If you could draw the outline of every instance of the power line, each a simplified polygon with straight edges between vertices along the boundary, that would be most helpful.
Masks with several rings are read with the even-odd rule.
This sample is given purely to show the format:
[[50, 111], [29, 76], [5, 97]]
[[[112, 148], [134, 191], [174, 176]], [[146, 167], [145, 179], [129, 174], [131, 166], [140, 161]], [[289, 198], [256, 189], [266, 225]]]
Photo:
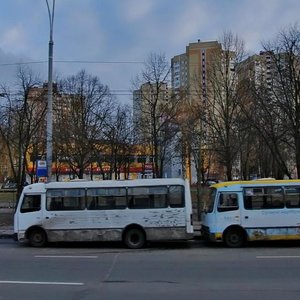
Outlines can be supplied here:
[[0, 63], [0, 66], [12, 66], [23, 65], [32, 64], [36, 64], [47, 63], [47, 61], [33, 61], [31, 62], [26, 62], [10, 63]]
[[[86, 60], [88, 61], [82, 60], [56, 60], [53, 62], [57, 63], [74, 64], [144, 64], [144, 62], [140, 61], [95, 61], [97, 60], [93, 61]], [[0, 63], [0, 66], [16, 66], [20, 65], [37, 64], [43, 64], [48, 62], [46, 61], [31, 61], [29, 62], [24, 62], [4, 63]]]
[[144, 64], [144, 62], [140, 61], [93, 61], [75, 60], [58, 60], [54, 62], [61, 63], [79, 63], [96, 64]]

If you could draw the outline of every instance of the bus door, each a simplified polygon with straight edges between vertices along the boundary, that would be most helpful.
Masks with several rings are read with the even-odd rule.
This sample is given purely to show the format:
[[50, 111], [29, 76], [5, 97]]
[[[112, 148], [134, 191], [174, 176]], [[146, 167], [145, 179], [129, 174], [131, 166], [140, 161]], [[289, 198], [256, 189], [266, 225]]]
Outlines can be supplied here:
[[216, 209], [218, 217], [217, 218], [217, 226], [224, 229], [228, 226], [234, 224], [240, 224], [240, 215], [239, 204], [241, 200], [241, 199], [238, 198], [242, 196], [237, 193], [238, 192], [222, 192], [218, 193], [217, 203], [217, 207]]
[[24, 194], [23, 198], [21, 199], [20, 208], [18, 212], [19, 217], [17, 218], [15, 226], [17, 226], [19, 231], [23, 231], [27, 230], [30, 226], [35, 225], [42, 225], [43, 217], [43, 215], [41, 205], [41, 199], [42, 195], [40, 194]]

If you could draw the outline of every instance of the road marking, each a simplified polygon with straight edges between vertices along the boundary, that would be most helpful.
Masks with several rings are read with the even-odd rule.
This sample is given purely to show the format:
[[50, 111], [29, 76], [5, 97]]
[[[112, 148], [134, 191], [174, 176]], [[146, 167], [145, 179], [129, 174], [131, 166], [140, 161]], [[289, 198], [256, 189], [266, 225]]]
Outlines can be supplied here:
[[48, 282], [30, 281], [0, 281], [0, 284], [23, 284], [40, 285], [66, 285], [81, 286], [85, 284], [83, 283], [77, 282]]
[[299, 255], [291, 256], [286, 256], [281, 255], [277, 256], [256, 256], [257, 259], [273, 259], [288, 258], [300, 258], [300, 256]]
[[80, 258], [95, 259], [99, 257], [97, 256], [72, 256], [70, 255], [66, 256], [48, 255], [36, 255], [33, 257], [40, 258], [77, 258], [75, 259]]
[[120, 254], [121, 253], [118, 253], [114, 256], [113, 261], [110, 268], [107, 273], [105, 277], [104, 281], [107, 281], [110, 276], [112, 272], [114, 267], [115, 267], [117, 260]]

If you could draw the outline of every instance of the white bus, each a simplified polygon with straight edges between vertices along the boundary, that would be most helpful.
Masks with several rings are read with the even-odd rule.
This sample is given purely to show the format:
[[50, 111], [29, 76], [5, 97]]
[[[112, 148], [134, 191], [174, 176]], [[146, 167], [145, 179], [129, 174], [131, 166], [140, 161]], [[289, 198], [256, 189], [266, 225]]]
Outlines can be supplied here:
[[225, 182], [217, 184], [211, 186], [210, 196], [202, 215], [202, 233], [205, 238], [211, 241], [219, 242], [223, 242], [229, 247], [241, 247], [248, 241], [275, 240], [295, 240], [300, 239], [300, 180], [257, 180], [255, 181], [249, 181]]
[[26, 186], [21, 194], [14, 217], [14, 231], [16, 240], [21, 241], [27, 240], [31, 246], [42, 247], [48, 242], [106, 241], [123, 241], [128, 248], [142, 248], [147, 241], [172, 240], [185, 240], [193, 237], [191, 195], [188, 181], [180, 179], [141, 179], [139, 180], [117, 181], [85, 181], [38, 183]]

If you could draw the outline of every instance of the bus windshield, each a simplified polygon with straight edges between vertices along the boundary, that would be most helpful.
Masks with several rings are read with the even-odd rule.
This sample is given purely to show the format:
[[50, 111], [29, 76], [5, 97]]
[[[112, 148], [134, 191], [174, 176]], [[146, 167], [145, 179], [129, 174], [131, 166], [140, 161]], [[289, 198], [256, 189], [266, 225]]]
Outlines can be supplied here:
[[211, 213], [213, 211], [215, 199], [216, 197], [216, 192], [217, 190], [215, 188], [211, 188], [209, 195], [206, 200], [206, 202], [204, 206], [206, 212]]

